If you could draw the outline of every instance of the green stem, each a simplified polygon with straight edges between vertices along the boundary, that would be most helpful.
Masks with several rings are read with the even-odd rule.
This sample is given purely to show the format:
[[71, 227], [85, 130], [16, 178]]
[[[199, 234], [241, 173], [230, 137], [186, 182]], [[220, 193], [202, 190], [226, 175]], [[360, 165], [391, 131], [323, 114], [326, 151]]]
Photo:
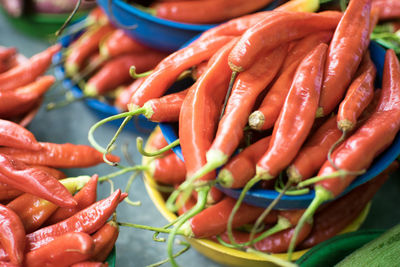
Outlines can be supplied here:
[[[46, 110], [49, 111], [56, 109], [58, 109], [69, 105], [69, 104], [89, 98], [89, 96], [85, 95], [83, 95], [79, 97], [66, 97], [65, 100], [58, 102], [51, 102], [46, 105]], [[71, 92], [67, 92], [66, 95], [69, 93]]]
[[128, 197], [127, 197], [123, 200], [129, 204], [129, 205], [136, 206], [140, 206], [141, 204], [141, 202], [139, 201], [133, 201], [129, 199], [129, 192], [132, 184], [136, 177], [137, 177], [138, 173], [139, 172], [134, 172], [136, 173], [132, 174], [128, 181], [126, 186], [124, 192], [128, 193]]
[[332, 153], [335, 148], [346, 138], [347, 132], [345, 131], [343, 131], [342, 135], [330, 148], [328, 152], [327, 158], [331, 165], [337, 170], [341, 170], [341, 168], [337, 166], [334, 162], [332, 158]]
[[224, 101], [220, 116], [220, 120], [221, 120], [225, 112], [226, 106], [228, 101], [231, 94], [232, 89], [235, 81], [238, 74], [238, 72], [236, 71], [232, 71], [232, 73], [229, 84], [228, 88]]
[[240, 207], [241, 204], [246, 194], [254, 185], [260, 181], [262, 179], [258, 176], [256, 176], [249, 180], [242, 190], [241, 193], [234, 206], [229, 217], [227, 225], [227, 233], [231, 244], [237, 247], [241, 245], [237, 243], [236, 244], [232, 231], [232, 226], [234, 217]]
[[280, 258], [272, 256], [269, 254], [258, 251], [251, 248], [248, 248], [246, 251], [249, 253], [251, 253], [263, 258], [264, 258], [275, 265], [283, 267], [298, 267], [298, 265], [294, 263], [280, 259]]
[[[184, 245], [185, 247], [180, 251], [173, 255], [174, 258], [176, 258], [181, 255], [185, 252], [191, 247], [189, 243], [183, 241], [179, 241], [178, 245]], [[147, 267], [156, 267], [168, 262], [169, 262], [169, 259], [165, 259], [165, 260], [160, 261], [156, 263], [146, 266]]]
[[191, 182], [188, 180], [186, 180], [175, 190], [171, 194], [168, 198], [166, 202], [166, 206], [169, 211], [174, 212], [178, 211], [179, 207], [175, 204], [177, 199], [179, 195], [182, 191], [187, 190], [191, 192], [193, 187]]
[[300, 231], [306, 222], [312, 220], [312, 218], [318, 207], [324, 202], [329, 200], [333, 198], [333, 194], [324, 188], [320, 186], [316, 186], [315, 189], [315, 197], [311, 203], [303, 214], [295, 228], [293, 235], [291, 239], [288, 251], [288, 260], [291, 261], [293, 252], [294, 250], [296, 245], [296, 241]]
[[179, 145], [180, 144], [180, 140], [178, 139], [174, 141], [168, 145], [156, 151], [150, 151], [152, 152], [146, 151], [145, 150], [143, 144], [144, 143], [143, 138], [139, 137], [137, 137], [136, 142], [137, 148], [140, 154], [147, 157], [154, 157], [158, 156], [171, 149]]
[[106, 150], [103, 154], [103, 161], [112, 166], [116, 166], [119, 164], [116, 162], [112, 162], [107, 159], [107, 155], [110, 151], [111, 148], [115, 142], [118, 136], [119, 136], [123, 129], [126, 125], [132, 118], [134, 116], [127, 116], [121, 124], [117, 131], [114, 135], [110, 142], [108, 144], [106, 148]]
[[120, 175], [122, 175], [129, 172], [134, 171], [144, 171], [148, 169], [148, 167], [146, 166], [140, 165], [136, 165], [138, 166], [128, 167], [123, 169], [119, 171], [111, 173], [107, 175], [103, 176], [98, 179], [99, 182], [103, 182], [110, 179]]
[[342, 169], [339, 170], [326, 175], [321, 176], [317, 176], [306, 180], [302, 182], [298, 183], [297, 187], [300, 188], [308, 186], [316, 183], [323, 180], [328, 179], [335, 178], [340, 177], [338, 176], [344, 177], [348, 175], [360, 175], [366, 172], [364, 171], [366, 170], [356, 171], [349, 171]]
[[141, 73], [137, 73], [136, 70], [136, 65], [135, 67], [134, 65], [130, 67], [129, 72], [130, 76], [134, 79], [136, 79], [148, 76], [153, 73], [153, 70], [150, 70], [146, 72]]
[[[159, 232], [168, 234], [172, 232], [172, 229], [167, 229], [158, 227], [154, 227], [145, 225], [136, 224], [124, 222], [117, 222], [119, 226], [123, 226], [128, 227], [145, 230]], [[184, 236], [186, 234], [183, 232], [176, 231], [175, 235], [180, 235]]]
[[104, 154], [106, 151], [106, 149], [99, 145], [95, 139], [94, 137], [94, 133], [99, 127], [108, 122], [119, 119], [140, 114], [142, 114], [145, 110], [141, 108], [138, 108], [138, 109], [131, 111], [126, 112], [111, 116], [100, 121], [93, 125], [89, 130], [88, 135], [88, 139], [90, 143], [95, 149]]
[[199, 188], [198, 191], [198, 199], [196, 205], [190, 210], [183, 215], [175, 225], [168, 237], [167, 244], [167, 248], [168, 256], [173, 267], [178, 267], [178, 265], [175, 260], [173, 254], [173, 245], [175, 237], [182, 225], [191, 218], [203, 210], [206, 204], [207, 200], [207, 196], [210, 189], [209, 187], [205, 187], [203, 188]]
[[61, 34], [67, 26], [71, 21], [73, 17], [77, 12], [81, 4], [82, 0], [78, 0], [78, 1], [75, 6], [73, 10], [61, 27], [55, 32], [55, 36], [57, 37], [61, 35]]

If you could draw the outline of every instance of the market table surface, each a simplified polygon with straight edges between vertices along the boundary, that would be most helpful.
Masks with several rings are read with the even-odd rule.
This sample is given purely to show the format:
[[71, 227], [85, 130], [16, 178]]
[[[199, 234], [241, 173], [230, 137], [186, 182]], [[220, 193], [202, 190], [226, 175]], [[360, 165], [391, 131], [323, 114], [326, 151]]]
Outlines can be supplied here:
[[[87, 137], [88, 129], [99, 119], [81, 102], [77, 102], [66, 107], [47, 112], [43, 106], [29, 127], [39, 141], [45, 141], [59, 143], [89, 144]], [[166, 244], [152, 241], [152, 232], [121, 227], [117, 245], [117, 261], [116, 266], [145, 266], [166, 258]], [[369, 215], [362, 226], [363, 229], [379, 228], [386, 229], [400, 222], [400, 210], [397, 205], [400, 201], [400, 171], [394, 173], [374, 198]], [[119, 221], [156, 226], [161, 226], [167, 223], [152, 203], [145, 190], [142, 179], [137, 179], [132, 186], [130, 193], [130, 199], [141, 201], [142, 205], [134, 208], [123, 202], [118, 208], [117, 215]], [[15, 30], [1, 14], [0, 17], [0, 46], [16, 46], [20, 52], [28, 57], [45, 49], [51, 44], [46, 41], [29, 37]], [[178, 263], [184, 266], [222, 266], [213, 262], [192, 249], [178, 258]], [[135, 145], [137, 134], [127, 131], [123, 131], [117, 143], [115, 154], [123, 157], [120, 147], [125, 143], [129, 143], [129, 151], [135, 162], [139, 164], [142, 156], [137, 152]], [[65, 170], [68, 176], [89, 175], [97, 173], [101, 176], [117, 170], [103, 163], [101, 166], [85, 169]], [[96, 138], [101, 144], [105, 145], [116, 131], [115, 127], [106, 124], [96, 132]], [[129, 174], [114, 179], [116, 187], [124, 190]], [[106, 197], [110, 191], [109, 183], [104, 183], [99, 188], [99, 198]], [[47, 99], [56, 96], [60, 100], [62, 96], [62, 88], [58, 87], [47, 93]], [[146, 139], [147, 135], [141, 134]]]

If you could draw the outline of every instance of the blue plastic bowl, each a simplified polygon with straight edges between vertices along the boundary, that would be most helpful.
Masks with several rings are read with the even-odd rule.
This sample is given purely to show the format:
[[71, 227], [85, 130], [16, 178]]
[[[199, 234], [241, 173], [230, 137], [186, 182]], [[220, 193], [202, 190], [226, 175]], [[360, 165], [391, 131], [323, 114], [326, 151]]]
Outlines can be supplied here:
[[[400, 154], [400, 134], [398, 134], [390, 147], [376, 159], [366, 173], [359, 177], [344, 191], [342, 195], [347, 193], [356, 187], [368, 181], [376, 176], [389, 166]], [[314, 198], [315, 194], [313, 189], [307, 194], [295, 196], [284, 195], [275, 207], [274, 209], [306, 209]], [[257, 189], [252, 189], [245, 195], [244, 202], [255, 206], [266, 207], [280, 194], [276, 190]], [[382, 79], [382, 75], [384, 63], [385, 50], [375, 42], [371, 42], [370, 49], [371, 57], [377, 68], [377, 85], [380, 86]], [[173, 126], [169, 124], [161, 123], [160, 127], [165, 138], [170, 143], [177, 139], [177, 135]], [[229, 189], [217, 185], [219, 189], [229, 196], [237, 199], [241, 193], [241, 189]], [[183, 161], [183, 158], [180, 146], [173, 148], [173, 150]]]
[[[52, 61], [55, 66], [54, 71], [55, 75], [58, 80], [63, 80], [63, 84], [64, 88], [69, 89], [73, 93], [74, 97], [79, 98], [83, 96], [83, 93], [80, 87], [72, 82], [72, 80], [66, 77], [64, 67], [62, 63], [62, 53], [60, 52], [55, 54]], [[88, 98], [84, 100], [84, 101], [89, 108], [101, 119], [121, 113], [121, 110], [113, 106], [108, 103], [92, 98]], [[129, 123], [124, 127], [127, 129], [134, 132], [147, 134], [151, 132], [157, 124], [148, 120], [143, 115], [139, 115], [132, 118], [133, 123]], [[78, 33], [67, 35], [60, 38], [59, 43], [65, 48], [67, 47], [76, 39], [83, 33], [78, 31]], [[123, 121], [123, 119], [120, 119], [109, 122], [109, 123], [118, 128]]]
[[[136, 25], [137, 27], [133, 29], [126, 29], [126, 33], [145, 45], [160, 50], [171, 52], [178, 50], [181, 46], [191, 39], [204, 31], [205, 31], [217, 25], [215, 24], [192, 24], [176, 22], [159, 18], [149, 14], [136, 8], [121, 0], [113, 0], [110, 12], [108, 5], [108, 0], [97, 0], [98, 5], [100, 5], [109, 17], [111, 11], [114, 17], [120, 24], [128, 26]], [[283, 0], [276, 0], [268, 6], [265, 10], [275, 8]]]

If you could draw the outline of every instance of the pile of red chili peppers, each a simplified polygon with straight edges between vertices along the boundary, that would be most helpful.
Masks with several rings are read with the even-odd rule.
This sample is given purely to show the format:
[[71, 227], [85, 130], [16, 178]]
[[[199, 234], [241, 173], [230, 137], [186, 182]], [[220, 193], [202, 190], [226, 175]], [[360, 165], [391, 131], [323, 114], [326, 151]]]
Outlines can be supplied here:
[[[394, 8], [384, 8], [381, 0], [350, 0], [345, 12], [327, 10], [313, 14], [289, 2], [272, 11], [263, 11], [231, 20], [203, 33], [195, 42], [163, 59], [146, 77], [142, 77], [130, 99], [129, 111], [100, 122], [93, 129], [109, 120], [136, 115], [145, 111], [159, 122], [178, 122], [179, 140], [185, 164], [181, 163], [174, 153], [162, 151], [150, 153], [142, 151], [145, 155], [159, 155], [142, 170], [149, 171], [159, 183], [173, 185], [176, 189], [167, 200], [167, 208], [181, 214], [177, 220], [162, 228], [147, 227], [157, 232], [169, 233], [168, 252], [172, 264], [176, 267], [172, 247], [175, 234], [199, 238], [211, 238], [229, 247], [242, 248], [253, 247], [260, 251], [270, 253], [288, 252], [288, 260], [292, 260], [292, 253], [295, 249], [310, 247], [338, 233], [359, 214], [393, 169], [397, 168], [397, 163], [368, 183], [335, 201], [324, 203], [335, 198], [359, 175], [369, 167], [374, 159], [391, 144], [400, 128], [400, 65], [394, 50], [388, 50], [385, 59], [382, 88], [375, 89], [376, 69], [368, 50], [370, 35], [378, 22], [390, 18], [399, 18], [397, 1], [384, 2]], [[276, 211], [269, 207], [265, 210], [241, 203], [247, 191], [260, 181], [265, 188], [274, 188], [288, 194], [302, 194], [312, 184], [317, 196], [306, 210]], [[195, 83], [181, 92], [164, 95], [181, 74], [187, 70], [191, 71]], [[223, 194], [214, 187], [216, 183], [228, 188], [243, 188], [241, 195], [237, 201]], [[162, 148], [160, 137], [155, 137], [148, 142], [155, 149]], [[255, 224], [250, 231], [242, 230], [249, 222]], [[154, 171], [160, 166], [163, 172]], [[101, 147], [91, 139], [95, 147]]]

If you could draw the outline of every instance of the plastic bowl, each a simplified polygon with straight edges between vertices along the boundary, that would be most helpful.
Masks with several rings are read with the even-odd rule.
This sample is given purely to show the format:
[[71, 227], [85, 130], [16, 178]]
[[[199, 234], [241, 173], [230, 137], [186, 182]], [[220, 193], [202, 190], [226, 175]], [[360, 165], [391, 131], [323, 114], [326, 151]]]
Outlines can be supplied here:
[[[187, 240], [197, 251], [214, 261], [227, 266], [238, 266], [236, 267], [247, 266], [262, 267], [275, 266], [276, 258], [283, 260], [287, 260], [287, 254], [283, 253], [270, 255], [270, 258], [262, 258], [256, 255], [242, 251], [226, 247], [213, 241], [206, 239], [196, 239], [192, 238]], [[157, 185], [154, 179], [146, 173], [144, 174], [145, 180], [145, 187], [152, 201], [161, 214], [169, 221], [172, 221], [178, 217], [175, 214], [169, 211], [166, 207], [164, 195], [157, 190]], [[352, 232], [357, 230], [367, 217], [370, 208], [370, 204], [367, 205], [358, 217], [341, 232], [342, 233]], [[308, 249], [304, 250], [293, 252], [293, 259], [295, 260], [299, 259], [302, 255], [308, 251]], [[147, 164], [150, 158], [143, 157], [143, 165]], [[149, 150], [149, 146], [146, 144], [146, 150]]]
[[[356, 187], [368, 181], [376, 176], [390, 165], [400, 154], [400, 134], [398, 134], [390, 147], [376, 159], [366, 173], [357, 178], [343, 193], [342, 196]], [[307, 194], [295, 196], [284, 195], [274, 208], [275, 209], [306, 209], [314, 198], [315, 194], [313, 189]], [[245, 195], [244, 202], [249, 204], [262, 207], [266, 207], [280, 194], [274, 190], [258, 189], [252, 189]], [[381, 85], [385, 53], [385, 50], [375, 42], [371, 42], [370, 49], [371, 57], [377, 68], [377, 86]], [[177, 139], [177, 135], [173, 126], [169, 124], [163, 123], [159, 124], [164, 136], [168, 143], [172, 142]], [[238, 198], [241, 192], [240, 189], [233, 190], [217, 185], [219, 189], [228, 195], [234, 198]], [[180, 146], [173, 148], [173, 150], [183, 161], [183, 158]]]
[[[64, 66], [62, 63], [62, 52], [56, 53], [53, 58], [54, 72], [57, 80], [63, 80], [63, 87], [69, 90], [73, 93], [74, 97], [78, 98], [83, 97], [83, 93], [80, 87], [72, 82], [73, 81], [66, 76]], [[92, 98], [88, 98], [84, 100], [84, 101], [91, 111], [92, 111], [101, 119], [121, 113], [121, 110], [113, 106], [108, 103]], [[134, 116], [132, 119], [133, 123], [128, 123], [124, 128], [131, 131], [144, 134], [148, 134], [157, 124], [148, 120], [142, 115], [138, 116]], [[72, 34], [63, 36], [58, 42], [62, 45], [63, 49], [67, 47], [76, 39], [82, 34], [83, 31]], [[110, 124], [118, 128], [123, 121], [123, 119], [118, 120], [110, 121]]]
[[[192, 24], [176, 22], [159, 18], [138, 9], [121, 0], [113, 0], [111, 10], [115, 18], [120, 24], [128, 26], [136, 25], [137, 27], [133, 29], [127, 29], [126, 32], [134, 38], [145, 45], [161, 50], [169, 52], [175, 51], [188, 41], [200, 33], [215, 26], [217, 24]], [[110, 17], [110, 10], [108, 6], [108, 0], [97, 0], [97, 2]], [[265, 9], [273, 9], [283, 0], [276, 0]]]

